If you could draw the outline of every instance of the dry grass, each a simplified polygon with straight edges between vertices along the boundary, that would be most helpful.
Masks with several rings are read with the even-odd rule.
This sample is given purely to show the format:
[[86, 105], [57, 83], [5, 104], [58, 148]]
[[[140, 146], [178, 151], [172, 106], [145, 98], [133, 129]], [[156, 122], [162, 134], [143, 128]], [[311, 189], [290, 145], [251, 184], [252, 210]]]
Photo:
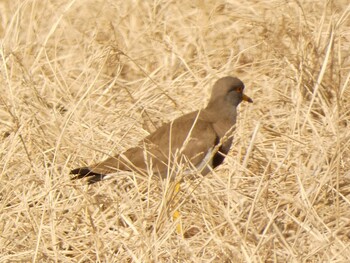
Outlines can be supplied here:
[[[0, 218], [0, 262], [43, 262], [350, 262], [350, 114], [348, 104], [350, 100], [350, 8], [347, 0], [315, 1], [214, 1], [132, 1], [65, 0], [49, 1], [5, 1], [0, 1], [0, 69], [1, 73], [0, 116], [1, 155]], [[129, 176], [87, 187], [83, 182], [70, 182], [69, 169], [103, 159], [105, 155], [122, 151], [139, 140], [162, 123], [206, 105], [214, 80], [224, 75], [236, 75], [245, 82], [247, 94], [254, 99], [254, 105], [240, 105], [239, 124], [232, 149], [224, 165], [207, 177], [185, 182], [178, 200], [185, 237], [176, 234], [176, 223], [170, 219], [175, 204], [166, 200], [171, 186], [151, 179], [141, 182]]]

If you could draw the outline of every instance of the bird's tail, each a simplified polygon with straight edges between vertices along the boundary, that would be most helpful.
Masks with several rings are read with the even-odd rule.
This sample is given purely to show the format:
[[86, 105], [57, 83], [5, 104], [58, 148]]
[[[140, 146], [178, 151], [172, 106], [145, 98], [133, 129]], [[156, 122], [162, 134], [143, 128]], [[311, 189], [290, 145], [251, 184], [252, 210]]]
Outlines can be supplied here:
[[97, 173], [92, 170], [88, 167], [79, 167], [81, 168], [77, 168], [70, 171], [70, 174], [76, 175], [70, 180], [75, 180], [82, 179], [88, 177], [88, 184], [93, 184], [97, 182], [102, 181], [106, 175], [106, 174]]
[[118, 172], [118, 171], [122, 170], [126, 171], [130, 170], [128, 166], [124, 163], [126, 162], [122, 160], [119, 155], [118, 155], [111, 157], [99, 163], [94, 164], [90, 166], [82, 167], [74, 169], [70, 171], [70, 174], [75, 175], [71, 180], [75, 180], [79, 179], [88, 178], [87, 182], [89, 183], [87, 184], [93, 184], [95, 183], [103, 180], [109, 178], [109, 174]]

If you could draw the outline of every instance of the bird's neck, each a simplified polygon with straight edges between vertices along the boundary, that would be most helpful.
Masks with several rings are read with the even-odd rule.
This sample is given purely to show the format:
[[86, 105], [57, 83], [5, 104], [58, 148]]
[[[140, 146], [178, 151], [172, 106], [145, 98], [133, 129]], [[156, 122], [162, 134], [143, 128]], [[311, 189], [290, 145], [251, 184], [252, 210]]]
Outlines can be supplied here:
[[208, 115], [213, 116], [214, 119], [215, 117], [215, 121], [222, 121], [220, 120], [226, 121], [233, 122], [233, 125], [236, 122], [237, 108], [228, 102], [224, 100], [222, 100], [218, 101], [210, 102], [204, 110]]
[[220, 101], [222, 102], [213, 103], [209, 103], [207, 107], [203, 110], [205, 114], [209, 119], [208, 120], [213, 123], [212, 124], [214, 129], [220, 138], [227, 135], [227, 132], [230, 131], [235, 124], [236, 122], [236, 118], [237, 112], [236, 107], [233, 106], [224, 101]]

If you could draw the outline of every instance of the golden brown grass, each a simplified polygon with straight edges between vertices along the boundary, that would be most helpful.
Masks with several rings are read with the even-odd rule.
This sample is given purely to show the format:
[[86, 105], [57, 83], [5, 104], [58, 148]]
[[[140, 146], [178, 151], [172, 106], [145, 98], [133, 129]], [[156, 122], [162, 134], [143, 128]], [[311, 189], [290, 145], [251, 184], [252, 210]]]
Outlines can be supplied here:
[[[185, 1], [118, 1], [78, 0], [8, 1], [0, 1], [0, 69], [1, 73], [0, 116], [1, 153], [0, 220], [0, 262], [321, 262], [350, 262], [350, 257], [350, 114], [349, 110], [350, 90], [350, 8], [347, 0], [321, 1]], [[119, 152], [133, 145], [163, 122], [205, 106], [215, 79], [227, 75], [236, 75], [245, 82], [247, 94], [255, 100], [253, 105], [242, 104], [233, 147], [223, 166], [206, 177], [186, 181], [178, 198], [184, 236], [176, 234], [176, 223], [170, 219], [176, 204], [168, 200], [172, 187], [168, 182], [142, 181], [123, 175], [116, 179], [90, 186], [82, 182], [70, 181], [69, 169], [103, 159], [106, 155]]]

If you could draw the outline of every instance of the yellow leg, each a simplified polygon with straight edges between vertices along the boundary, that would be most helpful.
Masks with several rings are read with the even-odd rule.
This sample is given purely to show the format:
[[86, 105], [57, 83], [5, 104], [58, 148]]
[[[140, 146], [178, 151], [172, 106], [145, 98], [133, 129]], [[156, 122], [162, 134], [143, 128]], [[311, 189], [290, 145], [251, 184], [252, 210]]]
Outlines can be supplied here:
[[[176, 225], [176, 230], [177, 234], [181, 234], [181, 235], [183, 234], [181, 220], [180, 216], [181, 216], [180, 212], [177, 210], [175, 210], [173, 215], [173, 219], [174, 221], [178, 220], [177, 227]], [[175, 188], [175, 197], [180, 191], [181, 187], [180, 182], [177, 182]], [[176, 199], [178, 199], [177, 197]]]

